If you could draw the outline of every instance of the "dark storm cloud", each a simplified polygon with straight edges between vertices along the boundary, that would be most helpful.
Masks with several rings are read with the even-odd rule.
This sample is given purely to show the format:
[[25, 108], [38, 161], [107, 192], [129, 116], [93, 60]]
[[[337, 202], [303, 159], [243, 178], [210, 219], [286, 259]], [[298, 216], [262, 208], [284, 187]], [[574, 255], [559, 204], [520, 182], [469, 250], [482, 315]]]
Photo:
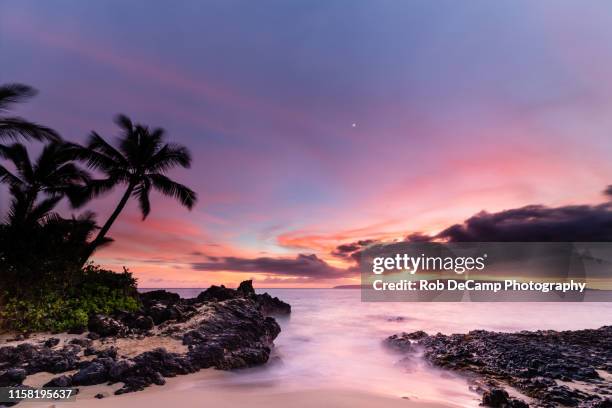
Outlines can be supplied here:
[[[432, 236], [416, 232], [405, 237], [404, 242], [411, 243], [434, 241], [463, 242], [612, 242], [612, 202], [600, 205], [581, 205], [577, 206], [549, 207], [534, 205], [493, 213], [481, 212], [467, 219], [463, 223], [452, 225], [436, 235]], [[379, 242], [372, 240], [366, 240], [340, 245], [331, 254], [359, 262], [362, 254], [366, 248], [382, 251], [386, 247], [390, 248], [398, 244], [397, 242]], [[608, 186], [604, 193], [612, 195], [612, 186]], [[367, 246], [360, 244], [367, 242]]]
[[214, 261], [193, 263], [192, 267], [197, 270], [208, 271], [258, 272], [279, 275], [293, 276], [323, 279], [332, 279], [352, 275], [352, 271], [333, 267], [328, 264], [323, 260], [314, 255], [299, 254], [296, 258], [281, 258], [263, 257], [255, 258], [221, 257]]
[[366, 247], [375, 243], [375, 240], [361, 240], [354, 242], [337, 246], [335, 250], [332, 253], [332, 255], [342, 258], [349, 258], [354, 253]]
[[612, 205], [607, 203], [601, 205], [593, 206], [585, 205], [550, 208], [545, 206], [535, 205], [493, 213], [481, 212], [471, 217], [460, 224], [453, 225], [439, 233], [435, 238], [452, 242], [605, 242], [612, 241]]
[[426, 242], [431, 241], [432, 237], [428, 235], [418, 232], [414, 233], [412, 233], [407, 236], [404, 241], [407, 242]]

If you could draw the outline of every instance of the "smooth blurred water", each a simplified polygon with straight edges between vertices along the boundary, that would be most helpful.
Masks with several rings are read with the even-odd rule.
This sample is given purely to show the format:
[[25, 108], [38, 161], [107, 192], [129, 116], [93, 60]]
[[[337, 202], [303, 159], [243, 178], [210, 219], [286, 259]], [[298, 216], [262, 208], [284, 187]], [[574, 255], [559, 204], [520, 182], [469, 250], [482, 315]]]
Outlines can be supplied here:
[[[612, 304], [604, 303], [361, 303], [359, 290], [343, 289], [270, 289], [265, 291], [293, 305], [291, 317], [278, 319], [282, 332], [276, 340], [272, 359], [269, 364], [259, 368], [227, 372], [208, 380], [194, 382], [186, 387], [230, 387], [236, 392], [264, 393], [311, 389], [348, 389], [373, 392], [398, 397], [408, 397], [412, 400], [436, 400], [463, 406], [478, 406], [478, 396], [469, 390], [466, 380], [454, 374], [431, 368], [420, 358], [400, 362], [403, 356], [387, 351], [380, 342], [388, 336], [403, 331], [423, 330], [429, 333], [456, 333], [479, 329], [503, 331], [595, 328], [612, 323]], [[202, 289], [169, 289], [187, 297], [195, 297]]]

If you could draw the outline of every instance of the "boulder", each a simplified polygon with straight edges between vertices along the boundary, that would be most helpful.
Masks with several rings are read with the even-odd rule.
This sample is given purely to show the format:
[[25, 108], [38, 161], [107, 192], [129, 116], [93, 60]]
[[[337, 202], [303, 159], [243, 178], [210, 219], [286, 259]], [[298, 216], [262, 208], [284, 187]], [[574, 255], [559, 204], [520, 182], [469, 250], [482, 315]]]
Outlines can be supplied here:
[[17, 368], [11, 368], [2, 373], [0, 370], [0, 387], [5, 387], [21, 385], [26, 378], [27, 374], [25, 369]]
[[169, 320], [184, 321], [193, 316], [198, 311], [193, 306], [179, 303], [176, 304], [166, 305], [162, 303], [157, 303], [150, 306], [145, 312], [148, 316], [147, 317], [153, 321], [156, 326]]
[[60, 341], [60, 339], [52, 337], [44, 341], [44, 345], [47, 347], [52, 348], [58, 345]]
[[181, 299], [179, 295], [175, 293], [164, 290], [156, 290], [138, 294], [139, 298], [145, 307], [151, 304], [157, 303], [172, 304], [179, 302]]
[[57, 373], [69, 370], [74, 369], [79, 359], [77, 355], [81, 349], [78, 345], [67, 345], [58, 350], [47, 347], [43, 345], [35, 345], [27, 343], [22, 343], [15, 347], [9, 346], [0, 348], [0, 367], [19, 368], [25, 369], [28, 375], [43, 371]]
[[92, 363], [78, 371], [77, 373], [72, 376], [72, 381], [74, 385], [91, 385], [100, 384], [108, 381], [108, 370], [105, 365], [99, 362], [92, 362]]
[[126, 333], [126, 327], [120, 322], [110, 317], [98, 314], [93, 316], [89, 319], [88, 326], [88, 330], [93, 333], [95, 333], [102, 337], [115, 336]]
[[90, 346], [92, 342], [92, 340], [85, 338], [74, 338], [69, 341], [69, 344], [72, 344], [77, 345], [83, 348], [86, 348]]
[[196, 298], [198, 302], [213, 301], [224, 301], [230, 299], [234, 299], [240, 295], [238, 293], [235, 289], [227, 288], [223, 285], [219, 286], [214, 285], [199, 294]]
[[238, 288], [237, 289], [238, 294], [243, 297], [251, 297], [255, 296], [255, 291], [253, 287], [252, 280], [247, 280], [242, 282], [241, 282]]
[[492, 389], [485, 391], [482, 398], [482, 405], [489, 407], [502, 408], [506, 406], [509, 400], [509, 396], [508, 392], [502, 389], [498, 388], [492, 388]]
[[56, 377], [52, 379], [43, 386], [44, 387], [55, 387], [62, 388], [71, 387], [72, 385], [72, 377], [65, 375], [61, 375], [63, 376]]
[[131, 360], [124, 359], [126, 360], [120, 360], [113, 363], [109, 369], [108, 375], [110, 380], [114, 382], [121, 381], [125, 374], [129, 370], [136, 364]]
[[268, 316], [275, 315], [287, 315], [291, 313], [291, 306], [287, 303], [284, 302], [277, 297], [273, 297], [267, 293], [263, 293], [265, 294], [255, 295], [255, 300], [260, 310], [263, 314]]
[[[534, 399], [538, 406], [587, 406], [592, 402], [601, 401], [601, 395], [612, 392], [612, 382], [601, 377], [599, 373], [607, 371], [612, 360], [612, 326], [605, 326], [598, 329], [591, 329], [571, 331], [524, 331], [516, 333], [504, 333], [476, 330], [463, 334], [438, 334], [430, 336], [423, 333], [404, 333], [389, 337], [385, 342], [401, 352], [412, 353], [418, 350], [433, 365], [448, 369], [467, 372], [486, 384], [497, 384], [492, 388], [485, 391], [483, 397], [483, 405], [520, 408], [526, 406], [525, 402], [509, 397], [501, 387], [505, 384], [510, 385]], [[592, 387], [580, 388], [559, 384], [559, 381], [586, 383]]]

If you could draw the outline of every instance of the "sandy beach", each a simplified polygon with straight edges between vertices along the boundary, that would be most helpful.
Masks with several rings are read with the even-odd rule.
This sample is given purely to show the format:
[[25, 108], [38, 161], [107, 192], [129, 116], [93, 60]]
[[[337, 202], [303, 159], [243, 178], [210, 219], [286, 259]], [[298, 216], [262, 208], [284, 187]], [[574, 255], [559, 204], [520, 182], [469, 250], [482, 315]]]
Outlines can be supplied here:
[[257, 408], [290, 406], [294, 408], [324, 407], [351, 408], [395, 407], [400, 408], [455, 408], [461, 406], [398, 396], [394, 397], [376, 393], [337, 388], [280, 392], [268, 392], [264, 389], [255, 388], [235, 390], [196, 386], [200, 382], [223, 374], [214, 370], [204, 370], [193, 375], [170, 378], [165, 386], [153, 386], [141, 392], [100, 399], [93, 398], [98, 393], [110, 395], [118, 385], [82, 387], [76, 401], [60, 403], [55, 402], [38, 403], [28, 402], [20, 404], [26, 407], [68, 407], [90, 407], [94, 408], [115, 407], [147, 408], [190, 407], [209, 406], [221, 408], [231, 408], [241, 406]]

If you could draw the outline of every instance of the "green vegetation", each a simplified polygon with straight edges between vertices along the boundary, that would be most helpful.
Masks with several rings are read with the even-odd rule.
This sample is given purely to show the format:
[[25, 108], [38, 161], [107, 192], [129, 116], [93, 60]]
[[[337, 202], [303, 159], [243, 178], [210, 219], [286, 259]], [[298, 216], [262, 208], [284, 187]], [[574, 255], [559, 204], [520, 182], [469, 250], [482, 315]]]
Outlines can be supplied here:
[[[5, 115], [13, 104], [27, 100], [37, 93], [31, 88], [20, 84], [0, 85], [0, 142], [11, 141], [10, 145], [0, 145], [0, 183], [5, 184], [11, 196], [9, 207], [0, 224], [0, 329], [27, 331], [49, 330], [60, 331], [85, 327], [90, 314], [135, 310], [138, 306], [135, 280], [129, 272], [115, 273], [86, 263], [96, 250], [112, 242], [107, 234], [130, 198], [137, 198], [144, 220], [150, 212], [149, 194], [152, 188], [176, 200], [190, 210], [196, 202], [196, 194], [189, 188], [170, 179], [165, 173], [176, 166], [188, 168], [191, 162], [189, 151], [185, 147], [165, 142], [165, 130], [133, 123], [126, 115], [118, 115], [116, 122], [120, 129], [117, 149], [93, 131], [86, 147], [63, 140], [59, 134], [51, 129], [18, 117]], [[96, 215], [89, 211], [66, 218], [56, 211], [58, 204], [65, 198], [74, 209], [79, 207], [123, 184], [126, 189], [118, 205], [101, 228], [96, 225]], [[33, 161], [24, 142], [45, 142], [39, 155]], [[103, 175], [101, 179], [94, 178], [89, 169]]]
[[20, 331], [48, 331], [57, 332], [82, 329], [86, 327], [90, 315], [97, 313], [109, 314], [116, 311], [134, 311], [139, 307], [136, 295], [136, 281], [129, 272], [117, 273], [100, 269], [90, 264], [73, 276], [71, 284], [62, 290], [51, 290], [47, 287], [41, 286], [32, 291], [28, 297], [12, 296], [6, 292], [3, 307], [0, 311], [0, 320], [3, 324], [4, 329]]

